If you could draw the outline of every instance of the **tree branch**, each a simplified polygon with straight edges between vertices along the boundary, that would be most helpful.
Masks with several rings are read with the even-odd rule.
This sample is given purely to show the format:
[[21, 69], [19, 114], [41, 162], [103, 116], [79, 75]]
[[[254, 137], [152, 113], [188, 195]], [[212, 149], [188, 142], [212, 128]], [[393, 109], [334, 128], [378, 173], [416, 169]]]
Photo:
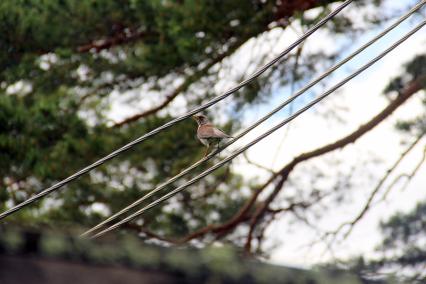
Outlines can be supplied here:
[[[138, 40], [146, 36], [159, 35], [154, 32], [139, 31], [134, 28], [124, 28], [122, 27], [118, 33], [112, 36], [103, 38], [99, 40], [94, 40], [90, 43], [79, 46], [76, 48], [77, 52], [82, 53], [93, 51], [97, 52], [117, 46], [130, 43]], [[288, 1], [283, 1], [277, 8], [274, 21], [278, 21], [282, 19], [287, 19], [292, 16], [297, 12], [307, 10], [318, 7], [318, 6], [339, 1], [335, 0], [323, 1], [323, 3], [318, 3], [318, 1], [312, 0], [307, 1], [289, 1], [292, 3], [288, 3]]]
[[385, 201], [388, 195], [392, 189], [397, 183], [401, 179], [405, 178], [406, 180], [404, 184], [401, 188], [402, 192], [408, 185], [411, 180], [417, 173], [423, 164], [426, 160], [426, 147], [424, 151], [422, 157], [414, 169], [409, 173], [402, 173], [395, 177], [391, 183], [388, 186], [385, 192], [381, 198], [377, 203]]
[[155, 33], [148, 33], [144, 31], [128, 31], [126, 28], [115, 35], [111, 37], [105, 38], [100, 40], [96, 40], [84, 45], [77, 47], [77, 52], [81, 53], [85, 53], [91, 51], [93, 51], [97, 53], [103, 50], [111, 48], [115, 46], [126, 44], [136, 41], [148, 35], [155, 35]]
[[260, 164], [257, 163], [251, 160], [250, 159], [247, 154], [247, 152], [245, 152], [244, 151], [243, 156], [248, 164], [252, 165], [258, 168], [273, 174], [274, 172], [272, 168], [269, 168]]
[[134, 122], [142, 118], [146, 117], [155, 113], [159, 111], [168, 105], [180, 94], [188, 89], [191, 85], [202, 77], [215, 65], [220, 62], [225, 58], [229, 56], [236, 51], [239, 47], [245, 43], [248, 38], [243, 38], [233, 44], [224, 52], [212, 60], [205, 66], [191, 75], [186, 78], [183, 83], [178, 86], [173, 92], [166, 96], [166, 100], [157, 106], [138, 114], [132, 116], [123, 120], [117, 123], [112, 127], [120, 127], [127, 124]]
[[[203, 68], [197, 71], [192, 75], [186, 78], [184, 82], [171, 93], [167, 95], [165, 101], [157, 106], [138, 114], [134, 115], [115, 124], [114, 127], [119, 127], [136, 121], [140, 119], [156, 113], [168, 105], [180, 94], [185, 91], [195, 82], [205, 75], [208, 70], [216, 64], [220, 62], [225, 58], [229, 56], [233, 53], [248, 40], [261, 32], [256, 32], [258, 33], [245, 35], [232, 45], [223, 53], [218, 56]], [[297, 1], [288, 6], [285, 0], [278, 8], [275, 17], [276, 17], [273, 21], [281, 19], [287, 19], [292, 16], [297, 12], [311, 9], [329, 3], [335, 2], [338, 0], [319, 1], [312, 0], [308, 1]], [[267, 24], [264, 31], [270, 29]], [[119, 39], [114, 41], [119, 43]], [[107, 48], [108, 44], [104, 44]], [[272, 21], [267, 22], [271, 23]]]
[[374, 189], [371, 193], [362, 209], [353, 220], [341, 224], [338, 228], [332, 232], [327, 233], [327, 235], [332, 235], [337, 236], [344, 227], [349, 226], [348, 230], [346, 232], [343, 237], [343, 239], [346, 239], [352, 231], [354, 226], [357, 224], [370, 208], [374, 198], [382, 187], [384, 183], [399, 165], [402, 161], [414, 148], [420, 141], [423, 138], [424, 134], [420, 134], [415, 140], [400, 156], [391, 167], [387, 170], [385, 175], [383, 176], [377, 184]]
[[407, 178], [405, 183], [401, 189], [401, 190], [405, 190], [412, 178], [414, 177], [421, 167], [426, 160], [426, 147], [424, 151], [423, 150], [423, 155], [421, 159], [416, 166], [412, 171], [410, 174], [407, 174]]
[[309, 152], [303, 153], [294, 158], [291, 162], [282, 168], [278, 173], [279, 181], [263, 203], [257, 208], [250, 223], [250, 228], [245, 247], [247, 251], [250, 251], [253, 232], [257, 223], [259, 222], [271, 202], [274, 200], [281, 190], [284, 183], [294, 168], [300, 163], [344, 147], [354, 142], [378, 125], [393, 113], [398, 108], [406, 102], [409, 98], [422, 89], [422, 82], [426, 81], [426, 76], [423, 76], [409, 83], [403, 92], [378, 114], [366, 123], [360, 126], [357, 130], [346, 136], [334, 142], [321, 147]]
[[[219, 238], [233, 230], [237, 225], [250, 220], [250, 231], [247, 237], [246, 248], [250, 252], [251, 244], [251, 240], [254, 228], [264, 214], [269, 213], [273, 214], [294, 209], [294, 205], [282, 210], [277, 210], [269, 209], [270, 204], [278, 194], [291, 171], [300, 163], [310, 159], [343, 147], [354, 142], [363, 135], [375, 127], [388, 117], [418, 91], [422, 89], [420, 82], [426, 78], [423, 77], [410, 83], [402, 94], [394, 100], [378, 114], [369, 121], [361, 126], [354, 132], [335, 142], [324, 146], [317, 149], [300, 155], [294, 158], [292, 162], [283, 167], [279, 172], [272, 174], [270, 178], [262, 185], [256, 189], [250, 198], [227, 222], [220, 224], [212, 224], [202, 228], [180, 239], [165, 239], [164, 237], [156, 236], [161, 238], [165, 241], [175, 244], [182, 244], [210, 233], [216, 234]], [[261, 192], [278, 178], [279, 179], [272, 192], [264, 202], [258, 203], [256, 210], [253, 212], [252, 210]], [[151, 234], [152, 238], [155, 235]]]

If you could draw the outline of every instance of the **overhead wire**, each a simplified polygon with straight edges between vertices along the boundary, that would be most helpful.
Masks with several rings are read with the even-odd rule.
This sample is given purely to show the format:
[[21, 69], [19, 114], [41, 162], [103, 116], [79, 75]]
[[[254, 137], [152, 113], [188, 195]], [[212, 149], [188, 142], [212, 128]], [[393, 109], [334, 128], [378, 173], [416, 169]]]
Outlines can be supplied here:
[[221, 147], [176, 175], [152, 190], [142, 197], [108, 218], [81, 234], [82, 237], [86, 236], [125, 213], [143, 202], [181, 177], [187, 174], [197, 167], [201, 164], [207, 161], [231, 145], [279, 111], [316, 84], [356, 56], [395, 28], [423, 6], [426, 2], [426, 0], [422, 0], [418, 4], [414, 6], [396, 21], [391, 25], [355, 51], [337, 63], [322, 74], [310, 82], [304, 87], [291, 96], [267, 114], [254, 123]]
[[134, 140], [93, 163], [50, 187], [42, 191], [30, 198], [1, 213], [0, 216], [0, 220], [19, 210], [25, 206], [34, 202], [52, 192], [57, 190], [67, 184], [88, 172], [110, 160], [145, 140], [153, 136], [179, 122], [190, 117], [195, 114], [200, 112], [217, 103], [253, 81], [281, 59], [317, 30], [331, 19], [347, 6], [355, 0], [346, 0], [333, 11], [316, 24], [294, 42], [282, 52], [246, 79], [241, 82], [221, 95], [216, 97], [204, 104], [181, 116], [174, 119]]
[[396, 42], [376, 57], [364, 65], [332, 87], [327, 91], [284, 120], [244, 146], [220, 162], [206, 170], [186, 183], [180, 186], [158, 199], [152, 202], [129, 216], [107, 228], [91, 236], [90, 238], [97, 238], [119, 227], [119, 226], [132, 220], [146, 211], [156, 206], [162, 202], [170, 198], [219, 168], [262, 140], [291, 121], [304, 112], [325, 98], [333, 92], [374, 64], [402, 43], [419, 30], [426, 24], [426, 19]]

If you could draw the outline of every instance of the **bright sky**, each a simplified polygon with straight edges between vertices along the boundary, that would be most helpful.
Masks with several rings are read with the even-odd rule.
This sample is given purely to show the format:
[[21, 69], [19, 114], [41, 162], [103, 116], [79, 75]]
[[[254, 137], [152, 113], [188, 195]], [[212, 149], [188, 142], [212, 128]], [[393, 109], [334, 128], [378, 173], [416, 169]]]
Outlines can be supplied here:
[[[286, 130], [282, 129], [249, 150], [249, 157], [257, 163], [269, 167], [274, 164], [274, 169], [278, 169], [298, 154], [317, 148], [355, 130], [359, 125], [368, 120], [386, 106], [388, 102], [381, 93], [392, 77], [400, 74], [402, 64], [423, 51], [426, 44], [426, 33], [423, 29], [375, 65], [349, 83], [338, 92], [325, 100], [313, 111], [308, 111], [292, 122], [288, 135], [278, 154], [276, 149], [282, 142]], [[328, 210], [321, 219], [307, 218], [321, 229], [333, 230], [342, 222], [352, 220], [361, 209], [379, 179], [407, 146], [401, 145], [401, 136], [395, 132], [394, 125], [397, 120], [412, 117], [421, 112], [420, 100], [418, 95], [400, 108], [393, 116], [353, 145], [349, 146], [335, 154], [313, 160], [308, 165], [324, 168], [335, 177], [339, 175], [336, 171], [349, 172], [355, 165], [356, 177], [354, 190], [350, 191], [344, 205]], [[373, 207], [357, 225], [347, 240], [333, 249], [334, 257], [343, 258], [356, 254], [371, 255], [381, 238], [378, 229], [379, 222], [386, 219], [397, 211], [408, 211], [414, 207], [417, 202], [426, 198], [424, 187], [426, 181], [425, 168], [422, 168], [404, 192], [399, 191], [401, 184], [397, 185], [389, 196], [388, 200]], [[279, 247], [272, 250], [271, 262], [282, 264], [303, 266], [329, 260], [331, 255], [323, 244], [307, 247], [309, 243], [318, 238], [318, 233], [306, 226], [299, 223], [289, 224], [294, 219], [284, 216], [268, 227], [267, 235], [271, 241], [266, 246], [279, 242]], [[337, 72], [333, 78], [327, 80], [327, 86], [331, 86], [379, 53], [415, 26], [422, 19], [418, 18], [403, 24], [362, 55]], [[255, 121], [289, 94], [287, 88], [275, 94], [270, 103], [253, 112], [249, 120]], [[425, 143], [421, 143], [398, 169], [397, 174], [410, 171], [419, 161]], [[333, 41], [324, 33], [318, 32], [307, 41], [309, 48], [327, 48]], [[246, 137], [240, 144], [244, 144], [285, 117], [288, 113], [284, 111]], [[246, 176], [259, 176], [264, 179], [268, 176], [257, 168], [246, 164], [241, 159], [238, 169]], [[328, 122], [316, 112], [325, 113], [329, 110], [337, 111], [346, 123]], [[382, 30], [376, 29], [353, 41], [352, 49], [356, 48]], [[344, 162], [337, 169], [328, 167], [332, 156]], [[310, 167], [299, 167], [292, 174], [298, 178], [303, 179], [304, 173]], [[363, 165], [363, 161], [370, 161], [373, 159], [382, 161], [376, 165], [367, 164]], [[321, 93], [322, 88], [317, 88], [306, 97]], [[285, 205], [285, 193], [280, 196]], [[406, 1], [404, 6], [414, 1]], [[274, 203], [277, 208], [281, 204]], [[306, 99], [296, 105], [304, 103]]]

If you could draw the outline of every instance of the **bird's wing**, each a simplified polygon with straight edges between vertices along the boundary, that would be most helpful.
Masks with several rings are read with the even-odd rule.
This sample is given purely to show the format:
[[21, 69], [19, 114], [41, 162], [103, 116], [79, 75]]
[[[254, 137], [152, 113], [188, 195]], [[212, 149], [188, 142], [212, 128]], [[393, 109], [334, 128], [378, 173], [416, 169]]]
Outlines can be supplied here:
[[231, 136], [225, 133], [221, 130], [217, 128], [213, 128], [214, 132], [217, 137], [226, 138], [231, 138]]
[[203, 139], [210, 138], [229, 138], [232, 136], [227, 135], [227, 134], [211, 125], [202, 125], [198, 130], [198, 137]]

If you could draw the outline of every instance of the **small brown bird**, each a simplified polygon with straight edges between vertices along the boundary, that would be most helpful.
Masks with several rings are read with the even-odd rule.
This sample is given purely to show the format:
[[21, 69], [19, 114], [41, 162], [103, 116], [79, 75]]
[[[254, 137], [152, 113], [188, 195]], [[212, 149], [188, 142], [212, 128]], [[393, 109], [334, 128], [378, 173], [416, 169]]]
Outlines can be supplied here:
[[233, 137], [225, 133], [221, 130], [213, 126], [206, 116], [201, 114], [197, 114], [193, 116], [193, 118], [198, 123], [197, 136], [197, 137], [201, 142], [203, 144], [208, 147], [207, 148], [204, 157], [208, 154], [210, 147], [212, 144], [216, 143], [217, 147], [218, 147], [221, 140], [225, 138], [231, 138]]

